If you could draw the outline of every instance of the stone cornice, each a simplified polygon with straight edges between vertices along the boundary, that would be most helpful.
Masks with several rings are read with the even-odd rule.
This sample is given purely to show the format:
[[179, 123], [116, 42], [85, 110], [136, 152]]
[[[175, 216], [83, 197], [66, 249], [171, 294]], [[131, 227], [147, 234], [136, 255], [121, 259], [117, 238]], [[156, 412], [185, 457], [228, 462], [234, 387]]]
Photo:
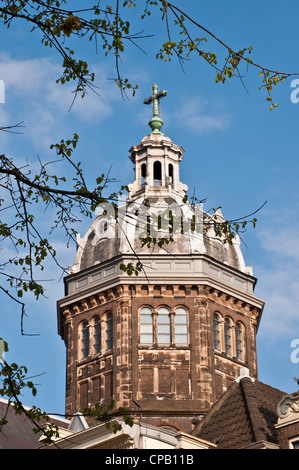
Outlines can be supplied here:
[[[121, 255], [101, 264], [97, 264], [85, 270], [69, 275], [64, 279], [65, 285], [65, 293], [70, 301], [73, 297], [85, 297], [96, 291], [103, 290], [123, 284], [142, 284], [146, 283], [155, 284], [182, 284], [182, 279], [184, 285], [191, 284], [206, 284], [238, 297], [242, 296], [246, 300], [254, 303], [261, 307], [263, 302], [255, 297], [253, 293], [256, 282], [256, 278], [248, 274], [242, 272], [216, 260], [204, 254], [188, 254], [184, 255], [158, 254], [150, 255], [142, 254], [137, 256], [143, 265], [144, 271], [140, 272], [138, 276], [129, 276], [119, 268], [122, 263], [136, 262], [131, 256]], [[57, 302], [61, 303], [61, 299]]]
[[[189, 286], [201, 286], [210, 288], [209, 299], [219, 300], [223, 294], [230, 297], [232, 302], [240, 301], [258, 310], [257, 321], [258, 322], [264, 306], [264, 302], [253, 295], [256, 279], [252, 276], [237, 270], [206, 255], [199, 254], [175, 255], [147, 255], [141, 254], [139, 258], [146, 270], [146, 275], [142, 272], [137, 276], [129, 276], [119, 268], [121, 264], [136, 261], [128, 256], [118, 256], [104, 263], [97, 264], [83, 271], [69, 275], [64, 279], [66, 296], [57, 301], [58, 325], [59, 333], [61, 329], [61, 312], [64, 308], [76, 305], [78, 311], [98, 306], [102, 303], [129, 294], [122, 291], [124, 285], [128, 291], [128, 286], [156, 285], [165, 286], [169, 285], [174, 286], [180, 285]], [[98, 300], [101, 295], [103, 299]]]
[[162, 281], [171, 283], [175, 280], [181, 283], [184, 278], [184, 284], [194, 284], [194, 279], [199, 277], [206, 276], [219, 280], [225, 284], [233, 286], [237, 291], [242, 290], [252, 294], [256, 283], [256, 278], [248, 274], [231, 267], [212, 258], [205, 254], [138, 254], [138, 260], [143, 264], [143, 269], [138, 276], [129, 276], [119, 268], [121, 263], [137, 262], [136, 257], [127, 255], [119, 255], [108, 261], [97, 264], [91, 267], [69, 275], [64, 278], [66, 289], [66, 295], [73, 293], [66, 287], [74, 281], [77, 282], [75, 291], [84, 290], [89, 285], [94, 284], [111, 283], [112, 278], [119, 277], [126, 279], [126, 283], [142, 283], [146, 282], [155, 283], [159, 279]]

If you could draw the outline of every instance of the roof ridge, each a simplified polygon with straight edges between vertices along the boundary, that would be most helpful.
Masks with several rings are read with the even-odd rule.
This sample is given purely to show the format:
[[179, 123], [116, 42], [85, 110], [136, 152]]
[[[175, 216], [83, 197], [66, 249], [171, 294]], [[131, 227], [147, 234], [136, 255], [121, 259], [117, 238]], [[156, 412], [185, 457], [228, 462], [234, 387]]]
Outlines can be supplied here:
[[256, 392], [256, 387], [255, 383], [249, 377], [245, 377], [240, 380], [240, 383], [243, 391], [245, 402], [248, 412], [252, 429], [253, 435], [256, 442], [263, 440], [267, 440], [262, 420], [257, 401]]

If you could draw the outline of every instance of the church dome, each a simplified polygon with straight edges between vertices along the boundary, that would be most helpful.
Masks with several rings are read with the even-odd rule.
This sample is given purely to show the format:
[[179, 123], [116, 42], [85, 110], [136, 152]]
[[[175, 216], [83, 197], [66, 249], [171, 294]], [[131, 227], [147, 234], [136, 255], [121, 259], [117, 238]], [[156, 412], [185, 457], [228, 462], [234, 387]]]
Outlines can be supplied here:
[[162, 122], [159, 115], [159, 109], [156, 101], [166, 95], [166, 91], [158, 92], [158, 88], [154, 84], [152, 97], [145, 99], [146, 104], [153, 102], [153, 117], [149, 122], [152, 132], [143, 138], [138, 145], [131, 147], [129, 157], [135, 167], [135, 181], [128, 185], [128, 192], [127, 199], [120, 204], [117, 215], [113, 206], [106, 206], [94, 221], [86, 235], [82, 238], [78, 237], [78, 247], [75, 265], [71, 268], [71, 272], [77, 272], [112, 259], [120, 255], [131, 255], [137, 259], [136, 255], [166, 254], [175, 255], [205, 255], [247, 274], [251, 274], [251, 270], [245, 266], [244, 260], [240, 248], [240, 242], [239, 237], [234, 238], [232, 243], [224, 243], [224, 239], [217, 233], [217, 225], [225, 221], [219, 209], [212, 215], [208, 215], [198, 206], [186, 201], [188, 187], [180, 181], [179, 171], [180, 163], [183, 158], [184, 149], [173, 142], [161, 132]]
[[[178, 202], [172, 197], [159, 196], [143, 200], [135, 200], [132, 207], [132, 203], [128, 203], [120, 209], [120, 218], [99, 214], [95, 219], [87, 233], [83, 238], [78, 237], [78, 247], [76, 259], [72, 271], [77, 272], [108, 261], [121, 254], [130, 255], [137, 261], [138, 255], [165, 254], [174, 255], [185, 254], [189, 255], [204, 254], [222, 263], [247, 274], [251, 274], [251, 268], [245, 266], [244, 259], [240, 247], [240, 241], [237, 235], [230, 244], [216, 233], [214, 223], [209, 226], [208, 214], [203, 213], [207, 218], [203, 224], [203, 229], [196, 231], [191, 228], [189, 222], [185, 225], [185, 230], [174, 233], [170, 230], [163, 230], [163, 222], [157, 228], [158, 220], [157, 212], [160, 208], [160, 213], [165, 213], [165, 207], [175, 208]], [[145, 216], [139, 214], [141, 208], [154, 207], [156, 212], [152, 218], [152, 225], [147, 225], [147, 232], [144, 227]], [[190, 221], [192, 216], [196, 211], [189, 202], [180, 204], [181, 215], [186, 217], [186, 221]], [[219, 208], [213, 218], [213, 223], [216, 218], [221, 223], [224, 219]], [[148, 214], [145, 219], [149, 220]], [[139, 210], [134, 211], [137, 206]], [[164, 243], [159, 242], [164, 239]]]

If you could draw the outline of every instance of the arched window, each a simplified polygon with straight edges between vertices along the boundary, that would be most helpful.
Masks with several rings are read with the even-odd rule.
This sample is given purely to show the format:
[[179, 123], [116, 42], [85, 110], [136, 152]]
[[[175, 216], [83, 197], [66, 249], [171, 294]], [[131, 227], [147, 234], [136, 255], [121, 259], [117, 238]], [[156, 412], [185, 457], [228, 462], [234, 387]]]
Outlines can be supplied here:
[[224, 323], [221, 314], [216, 311], [213, 316], [214, 349], [219, 352], [225, 352], [228, 356], [235, 357], [239, 360], [245, 362], [245, 327], [243, 323], [238, 320], [235, 324], [229, 316], [225, 318]]
[[224, 328], [225, 347], [225, 350], [226, 354], [232, 356], [232, 323], [231, 319], [227, 318], [225, 319]]
[[241, 322], [237, 322], [235, 328], [235, 340], [236, 356], [239, 360], [244, 361], [245, 357], [245, 352], [244, 333], [244, 327], [242, 323]]
[[159, 345], [163, 344], [168, 345], [170, 344], [170, 318], [169, 311], [167, 308], [163, 307], [158, 310], [157, 323], [157, 341]]
[[169, 182], [172, 186], [173, 182], [173, 165], [171, 164], [169, 164], [168, 169]]
[[162, 183], [162, 166], [160, 161], [155, 161], [153, 167], [153, 172], [154, 186], [160, 186]]
[[143, 344], [152, 344], [153, 342], [153, 318], [151, 309], [147, 307], [145, 307], [141, 309], [140, 314], [140, 343]]
[[81, 349], [80, 347], [81, 353], [81, 359], [88, 357], [89, 353], [89, 325], [87, 321], [83, 321], [81, 324]]
[[177, 345], [178, 347], [183, 346], [187, 346], [189, 343], [188, 338], [188, 314], [186, 309], [182, 307], [177, 307], [172, 311], [166, 307], [161, 307], [156, 311], [149, 307], [143, 307], [140, 311], [140, 344], [145, 345], [150, 345], [155, 344], [161, 346], [170, 346]]
[[106, 350], [111, 350], [113, 347], [113, 318], [112, 313], [108, 313], [106, 316]]
[[94, 333], [93, 340], [94, 354], [97, 354], [101, 352], [101, 336], [102, 338], [101, 331], [101, 322], [99, 317], [95, 317], [94, 322], [94, 328], [93, 335]]
[[215, 312], [213, 316], [213, 323], [214, 343], [214, 349], [218, 351], [221, 351], [222, 347], [221, 346], [221, 317], [219, 313]]
[[184, 308], [180, 307], [175, 309], [174, 325], [175, 329], [174, 341], [176, 345], [187, 345], [188, 343], [188, 337], [187, 320], [188, 322], [187, 316], [187, 312]]
[[141, 166], [141, 180], [142, 188], [143, 188], [145, 184], [146, 172], [146, 165], [144, 162]]
[[105, 233], [106, 231], [107, 233], [108, 227], [108, 221], [106, 220], [104, 220], [100, 222], [99, 227], [99, 231], [100, 235], [104, 235]]

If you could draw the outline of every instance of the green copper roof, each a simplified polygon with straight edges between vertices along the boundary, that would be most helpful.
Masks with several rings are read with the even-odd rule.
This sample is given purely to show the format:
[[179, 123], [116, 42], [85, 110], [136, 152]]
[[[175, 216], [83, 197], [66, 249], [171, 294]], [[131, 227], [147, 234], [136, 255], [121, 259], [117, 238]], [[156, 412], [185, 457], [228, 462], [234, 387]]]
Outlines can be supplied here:
[[160, 98], [161, 98], [167, 95], [167, 91], [163, 90], [162, 91], [158, 91], [158, 86], [159, 85], [155, 84], [152, 87], [152, 95], [144, 100], [144, 104], [148, 104], [152, 103], [152, 117], [148, 123], [152, 130], [153, 135], [154, 134], [161, 134], [160, 130], [163, 126], [163, 122], [160, 116], [159, 102]]

